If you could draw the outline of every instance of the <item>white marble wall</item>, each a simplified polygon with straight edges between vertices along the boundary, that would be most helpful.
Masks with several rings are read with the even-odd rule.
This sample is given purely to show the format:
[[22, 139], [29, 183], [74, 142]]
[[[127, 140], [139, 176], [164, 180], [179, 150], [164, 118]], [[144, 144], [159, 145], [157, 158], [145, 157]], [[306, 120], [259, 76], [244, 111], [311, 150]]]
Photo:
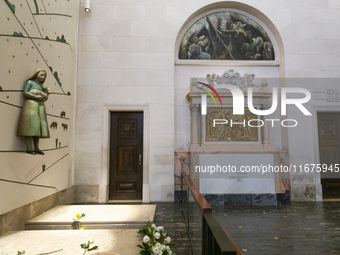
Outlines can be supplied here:
[[100, 192], [97, 201], [106, 202], [106, 186], [108, 182], [108, 161], [102, 158], [108, 159], [108, 128], [103, 126], [108, 117], [107, 110], [122, 110], [141, 109], [145, 111], [146, 138], [144, 135], [144, 156], [143, 201], [173, 201], [174, 185], [174, 84], [174, 43], [179, 28], [167, 14], [171, 9], [166, 7], [166, 1], [92, 1], [92, 12], [87, 15], [83, 13], [80, 20], [80, 41], [78, 87], [78, 106], [76, 152], [76, 185], [96, 185]]
[[[203, 77], [208, 73], [222, 73], [230, 68], [243, 73], [255, 73], [257, 77], [339, 77], [340, 60], [338, 47], [340, 40], [340, 33], [336, 32], [339, 25], [339, 1], [335, 0], [324, 1], [320, 0], [265, 0], [261, 1], [251, 0], [238, 1], [234, 4], [204, 0], [187, 1], [183, 0], [168, 1], [164, 0], [92, 0], [92, 10], [90, 14], [81, 13], [79, 42], [78, 91], [76, 143], [76, 185], [96, 185], [103, 203], [105, 199], [105, 188], [108, 182], [107, 171], [107, 147], [108, 129], [102, 126], [108, 121], [105, 105], [124, 107], [144, 106], [148, 113], [148, 140], [144, 142], [147, 150], [144, 181], [145, 188], [150, 184], [149, 197], [151, 201], [165, 201], [173, 199], [174, 150], [187, 150], [190, 142], [190, 118], [188, 104], [184, 96], [189, 92], [189, 78], [194, 77]], [[280, 66], [234, 66], [230, 64], [223, 66], [199, 66], [175, 65], [176, 54], [175, 49], [177, 37], [182, 28], [192, 17], [209, 9], [212, 3], [212, 8], [239, 7], [254, 14], [259, 19], [270, 22], [266, 23], [278, 40], [277, 46], [280, 50]], [[298, 155], [309, 158], [314, 154], [314, 146], [307, 147]], [[288, 133], [277, 134], [283, 136], [293, 153], [296, 140], [288, 138]], [[281, 140], [271, 134], [277, 148], [286, 147]], [[299, 157], [290, 152], [290, 161], [295, 162]], [[305, 141], [314, 133], [304, 133]]]

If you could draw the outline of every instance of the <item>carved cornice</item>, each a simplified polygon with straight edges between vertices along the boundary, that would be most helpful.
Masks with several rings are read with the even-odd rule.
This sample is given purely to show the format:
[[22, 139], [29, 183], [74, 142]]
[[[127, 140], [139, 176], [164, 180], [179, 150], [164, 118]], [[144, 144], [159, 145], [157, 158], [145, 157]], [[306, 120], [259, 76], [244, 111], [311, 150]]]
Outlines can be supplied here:
[[[245, 106], [247, 103], [247, 88], [253, 88], [252, 94], [253, 100], [254, 105], [257, 105], [263, 107], [263, 109], [271, 105], [272, 92], [266, 89], [268, 85], [268, 81], [264, 78], [261, 80], [255, 80], [255, 74], [246, 74], [242, 75], [234, 70], [230, 70], [225, 72], [220, 76], [213, 73], [211, 74], [207, 74], [205, 78], [191, 78], [191, 87], [190, 92], [185, 96], [190, 104], [191, 105], [201, 104], [201, 95], [207, 93], [203, 90], [209, 90], [215, 98], [215, 93], [209, 88], [202, 84], [207, 84], [217, 91], [222, 101], [223, 105], [231, 105], [233, 101], [233, 97], [231, 92], [227, 87], [227, 85], [232, 85], [237, 87], [241, 89], [245, 97]], [[207, 96], [207, 105], [213, 105], [214, 103], [211, 97]]]
[[191, 92], [197, 91], [196, 87], [204, 87], [196, 82], [201, 82], [205, 83], [209, 85], [215, 89], [221, 91], [226, 90], [224, 85], [233, 85], [238, 87], [242, 90], [245, 90], [250, 87], [254, 88], [260, 91], [264, 90], [268, 85], [268, 81], [264, 78], [256, 84], [254, 80], [255, 78], [255, 74], [250, 74], [246, 73], [242, 76], [239, 72], [235, 72], [234, 70], [229, 70], [224, 72], [221, 76], [214, 73], [206, 75], [206, 78], [191, 78]]

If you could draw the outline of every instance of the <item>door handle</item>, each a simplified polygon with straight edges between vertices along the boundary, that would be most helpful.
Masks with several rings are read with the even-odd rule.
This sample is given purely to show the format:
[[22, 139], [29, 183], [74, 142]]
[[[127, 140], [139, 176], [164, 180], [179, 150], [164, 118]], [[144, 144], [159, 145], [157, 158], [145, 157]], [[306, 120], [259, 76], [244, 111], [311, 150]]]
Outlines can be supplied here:
[[142, 154], [139, 154], [139, 165], [142, 165]]

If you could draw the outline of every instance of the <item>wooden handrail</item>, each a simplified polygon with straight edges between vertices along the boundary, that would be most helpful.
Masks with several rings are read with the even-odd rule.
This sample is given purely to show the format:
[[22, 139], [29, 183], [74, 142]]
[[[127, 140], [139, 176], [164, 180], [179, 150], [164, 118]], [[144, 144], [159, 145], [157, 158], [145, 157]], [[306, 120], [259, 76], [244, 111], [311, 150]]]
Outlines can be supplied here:
[[231, 236], [224, 227], [219, 224], [212, 212], [213, 211], [211, 207], [200, 192], [196, 187], [191, 179], [188, 174], [182, 172], [182, 176], [186, 184], [189, 188], [189, 192], [191, 192], [202, 214], [202, 254], [206, 255], [209, 254], [234, 255], [242, 255], [241, 251], [233, 240]]
[[228, 238], [236, 250], [237, 251], [237, 255], [242, 255], [242, 252], [241, 251], [235, 242], [232, 238], [231, 236], [225, 227], [222, 227], [222, 228], [224, 232], [228, 237]]
[[[238, 255], [237, 251], [234, 245], [230, 235], [227, 235], [222, 227], [218, 222], [212, 213], [208, 213], [210, 214], [203, 214], [203, 216], [209, 227], [209, 231], [210, 231], [214, 239], [218, 245], [220, 250], [221, 250], [223, 255]], [[212, 252], [209, 250], [207, 250], [205, 254], [212, 254], [208, 252]], [[209, 243], [209, 238], [207, 238], [207, 243]], [[203, 241], [201, 242], [204, 242], [204, 238]], [[203, 247], [202, 250], [204, 249]]]
[[202, 213], [207, 213], [212, 212], [212, 209], [208, 202], [207, 202], [203, 196], [196, 187], [191, 179], [186, 173], [182, 173], [182, 177], [183, 176], [186, 183], [194, 197], [195, 200], [199, 206], [200, 209]]

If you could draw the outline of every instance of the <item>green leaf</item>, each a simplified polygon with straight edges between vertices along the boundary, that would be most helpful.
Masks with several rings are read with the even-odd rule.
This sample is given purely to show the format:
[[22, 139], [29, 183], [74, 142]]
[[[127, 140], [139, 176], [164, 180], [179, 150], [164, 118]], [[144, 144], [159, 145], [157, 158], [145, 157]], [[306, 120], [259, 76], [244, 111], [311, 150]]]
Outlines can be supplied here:
[[[15, 5], [11, 3], [7, 0], [4, 1], [6, 2], [8, 6], [11, 10], [13, 13], [14, 15], [15, 13]], [[20, 253], [23, 254], [25, 253]], [[23, 252], [25, 252], [24, 250]]]
[[98, 246], [95, 246], [89, 249], [87, 250], [90, 251], [98, 249]]

